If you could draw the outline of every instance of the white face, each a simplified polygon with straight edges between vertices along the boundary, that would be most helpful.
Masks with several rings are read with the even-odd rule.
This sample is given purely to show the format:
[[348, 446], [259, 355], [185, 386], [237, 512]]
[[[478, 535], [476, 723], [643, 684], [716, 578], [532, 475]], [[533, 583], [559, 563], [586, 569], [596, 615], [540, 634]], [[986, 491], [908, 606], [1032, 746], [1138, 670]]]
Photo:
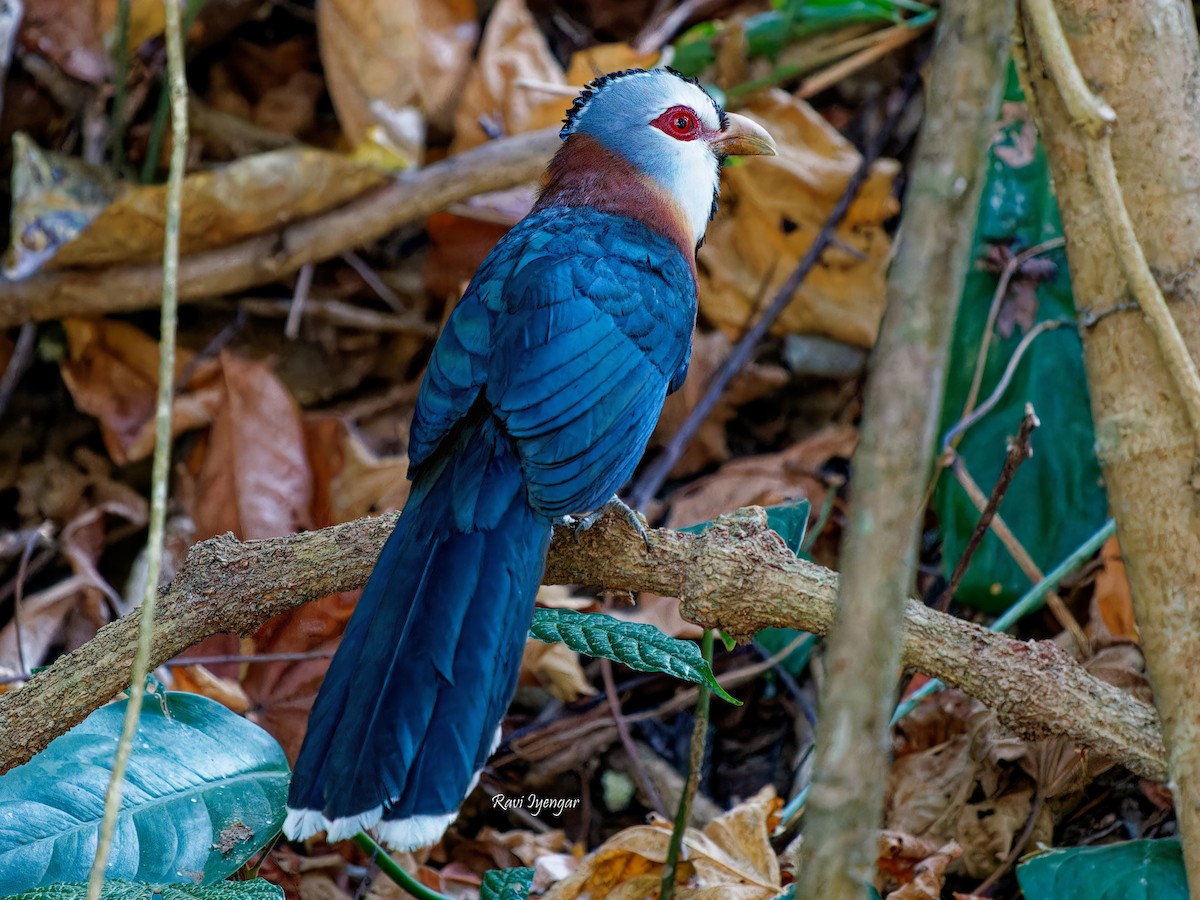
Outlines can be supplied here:
[[710, 96], [701, 87], [662, 69], [620, 76], [601, 86], [576, 113], [564, 133], [588, 133], [628, 159], [637, 168], [656, 180], [682, 209], [696, 243], [704, 236], [719, 183], [719, 159], [708, 141], [722, 129], [722, 119]]

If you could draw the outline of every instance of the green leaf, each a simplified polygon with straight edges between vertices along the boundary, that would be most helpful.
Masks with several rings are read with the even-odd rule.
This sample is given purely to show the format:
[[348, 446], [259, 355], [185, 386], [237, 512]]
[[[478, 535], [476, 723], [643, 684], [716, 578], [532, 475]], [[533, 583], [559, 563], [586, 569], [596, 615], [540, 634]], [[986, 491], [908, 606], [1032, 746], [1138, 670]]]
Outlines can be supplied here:
[[686, 681], [706, 686], [716, 694], [734, 705], [742, 705], [720, 686], [695, 643], [669, 637], [651, 625], [626, 622], [600, 613], [585, 614], [569, 610], [538, 608], [535, 612], [530, 631], [532, 638], [549, 643], [562, 642], [572, 649], [585, 655], [613, 660], [639, 671], [664, 673]]
[[[1021, 465], [998, 511], [1041, 569], [1050, 570], [1105, 522], [1107, 502], [1093, 448], [1095, 440], [1079, 336], [1074, 328], [1060, 328], [1037, 337], [1023, 358], [1008, 389], [996, 407], [966, 432], [957, 449], [973, 479], [988, 494], [1000, 473], [1006, 453], [1006, 438], [1016, 433], [1026, 403], [1032, 404], [1042, 424], [1032, 437], [1033, 456]], [[988, 176], [979, 207], [972, 258], [976, 263], [986, 256], [990, 245], [1005, 244], [1015, 253], [1063, 234], [1043, 150], [1036, 138], [1010, 67], [1007, 123], [999, 126], [990, 152]], [[973, 264], [966, 281], [955, 328], [942, 416], [942, 433], [959, 420], [968, 395], [998, 276]], [[1002, 544], [990, 531], [984, 536], [957, 594], [960, 601], [992, 613], [1003, 611], [1031, 585]], [[943, 535], [943, 567], [948, 576], [960, 557], [980, 515], [954, 476], [947, 471], [941, 476], [935, 504]], [[1037, 284], [1035, 319], [1075, 319], [1075, 309], [1064, 251], [1060, 248], [1042, 256], [1057, 268], [1052, 277]], [[994, 333], [978, 397], [981, 402], [994, 389], [1025, 331], [1018, 325], [1007, 338]]]
[[[270, 734], [216, 702], [195, 694], [173, 692], [145, 697], [125, 780], [121, 808], [107, 870], [108, 877], [156, 883], [210, 884], [231, 875], [281, 829], [290, 774], [284, 752]], [[27, 763], [0, 776], [0, 896], [56, 883], [86, 880], [96, 850], [104, 799], [127, 702], [121, 701], [98, 710]]]
[[1189, 896], [1180, 843], [1175, 839], [1140, 840], [1110, 845], [1052, 850], [1029, 859], [1017, 868], [1018, 881], [1026, 900], [1159, 900], [1186, 900]]
[[480, 893], [480, 900], [527, 900], [532, 884], [535, 869], [529, 868], [510, 868], [485, 872]]
[[[152, 900], [156, 895], [163, 900], [284, 900], [283, 889], [262, 879], [240, 882], [222, 882], [207, 886], [185, 885], [160, 885], [117, 879], [105, 881], [100, 896], [102, 900]], [[8, 900], [85, 900], [87, 893], [87, 882], [56, 883], [11, 896]]]

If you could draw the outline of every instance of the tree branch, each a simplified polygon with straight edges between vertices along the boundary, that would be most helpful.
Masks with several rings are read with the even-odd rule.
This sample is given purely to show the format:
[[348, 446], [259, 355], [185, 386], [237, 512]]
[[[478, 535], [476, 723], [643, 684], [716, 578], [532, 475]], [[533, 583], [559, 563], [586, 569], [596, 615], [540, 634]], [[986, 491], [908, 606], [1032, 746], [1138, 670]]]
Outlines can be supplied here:
[[[838, 584], [836, 573], [796, 558], [767, 526], [763, 510], [752, 507], [721, 518], [701, 536], [660, 529], [652, 532], [652, 552], [618, 515], [605, 517], [577, 540], [560, 528], [551, 549], [545, 582], [601, 585], [616, 590], [645, 591], [682, 597], [685, 618], [745, 639], [764, 627], [793, 627], [824, 635], [833, 621]], [[1161, 780], [1167, 771], [1154, 709], [1088, 674], [1053, 643], [1022, 643], [909, 601], [905, 606], [904, 664], [958, 687], [995, 709], [1008, 728], [1029, 739], [1061, 734], [1145, 777]], [[225, 632], [250, 634], [268, 619], [316, 598], [363, 585], [395, 519], [389, 515], [271, 540], [241, 542], [227, 534], [193, 545], [182, 570], [163, 592], [157, 608], [151, 662], [157, 666], [210, 635]], [[138, 629], [136, 611], [102, 628], [95, 638], [32, 677], [23, 688], [0, 696], [0, 773], [22, 763], [124, 688]]]
[[[279, 230], [180, 260], [178, 292], [180, 301], [230, 293], [278, 280], [309, 263], [324, 260], [383, 236], [406, 223], [420, 219], [458, 200], [538, 179], [558, 143], [556, 130], [543, 130], [496, 141], [413, 172], [400, 174], [394, 181], [341, 206]], [[93, 270], [76, 269], [39, 274], [25, 280], [0, 285], [0, 328], [72, 315], [98, 315], [153, 307], [159, 302], [162, 288], [162, 267], [158, 263]]]

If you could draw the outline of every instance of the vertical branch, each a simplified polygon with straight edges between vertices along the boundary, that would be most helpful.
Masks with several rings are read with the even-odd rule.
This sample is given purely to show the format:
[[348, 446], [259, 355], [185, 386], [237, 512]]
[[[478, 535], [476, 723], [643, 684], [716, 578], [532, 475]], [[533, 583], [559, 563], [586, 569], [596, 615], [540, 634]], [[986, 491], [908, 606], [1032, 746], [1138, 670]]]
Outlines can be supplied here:
[[[1081, 331], [1100, 462], [1126, 563], [1149, 675], [1161, 717], [1188, 881], [1193, 895], [1200, 895], [1200, 707], [1196, 702], [1196, 661], [1200, 656], [1196, 611], [1200, 596], [1200, 352], [1200, 272], [1194, 263], [1200, 252], [1200, 223], [1195, 214], [1195, 186], [1200, 180], [1200, 98], [1192, 88], [1200, 74], [1200, 45], [1192, 4], [1151, 0], [1022, 0], [1022, 22], [1029, 54], [1025, 75], [1059, 199], [1073, 287], [1086, 327]], [[1102, 86], [1103, 99], [1092, 93], [1091, 85]]]
[[104, 874], [120, 808], [123, 782], [137, 726], [150, 660], [159, 577], [161, 569], [171, 445], [171, 410], [174, 384], [177, 295], [182, 187], [188, 138], [187, 98], [180, 9], [177, 0], [164, 0], [169, 86], [172, 116], [173, 142], [166, 198], [166, 217], [164, 238], [159, 372], [156, 406], [156, 440], [152, 471], [151, 507], [147, 545], [147, 575], [139, 622], [138, 645], [132, 668], [129, 696], [106, 799], [98, 847], [88, 881], [87, 900], [99, 900], [104, 880]]
[[1012, 1], [983, 4], [957, 0], [943, 4], [929, 81], [928, 112], [918, 146], [897, 259], [889, 281], [889, 300], [867, 389], [862, 438], [854, 459], [853, 507], [842, 553], [843, 574], [838, 615], [828, 646], [828, 678], [822, 689], [813, 782], [808, 799], [805, 839], [798, 868], [798, 897], [826, 900], [865, 898], [873, 875], [886, 772], [887, 730], [900, 654], [904, 598], [911, 584], [922, 515], [921, 502], [929, 475], [953, 321], [969, 263], [970, 243], [985, 171], [987, 145], [1000, 102], [1013, 18]]

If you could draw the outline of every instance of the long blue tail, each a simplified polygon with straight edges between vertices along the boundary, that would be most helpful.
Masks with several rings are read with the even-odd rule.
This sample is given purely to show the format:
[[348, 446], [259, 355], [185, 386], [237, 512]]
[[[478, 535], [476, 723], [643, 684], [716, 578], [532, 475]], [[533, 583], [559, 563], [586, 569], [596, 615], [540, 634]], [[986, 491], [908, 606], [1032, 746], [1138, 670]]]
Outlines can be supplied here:
[[511, 698], [551, 535], [550, 521], [532, 511], [514, 447], [482, 403], [415, 474], [411, 495], [360, 599], [314, 705], [290, 788], [286, 834], [299, 839], [323, 829], [336, 841], [369, 827], [394, 849], [411, 849], [436, 841], [452, 821], [499, 737], [499, 724]]

